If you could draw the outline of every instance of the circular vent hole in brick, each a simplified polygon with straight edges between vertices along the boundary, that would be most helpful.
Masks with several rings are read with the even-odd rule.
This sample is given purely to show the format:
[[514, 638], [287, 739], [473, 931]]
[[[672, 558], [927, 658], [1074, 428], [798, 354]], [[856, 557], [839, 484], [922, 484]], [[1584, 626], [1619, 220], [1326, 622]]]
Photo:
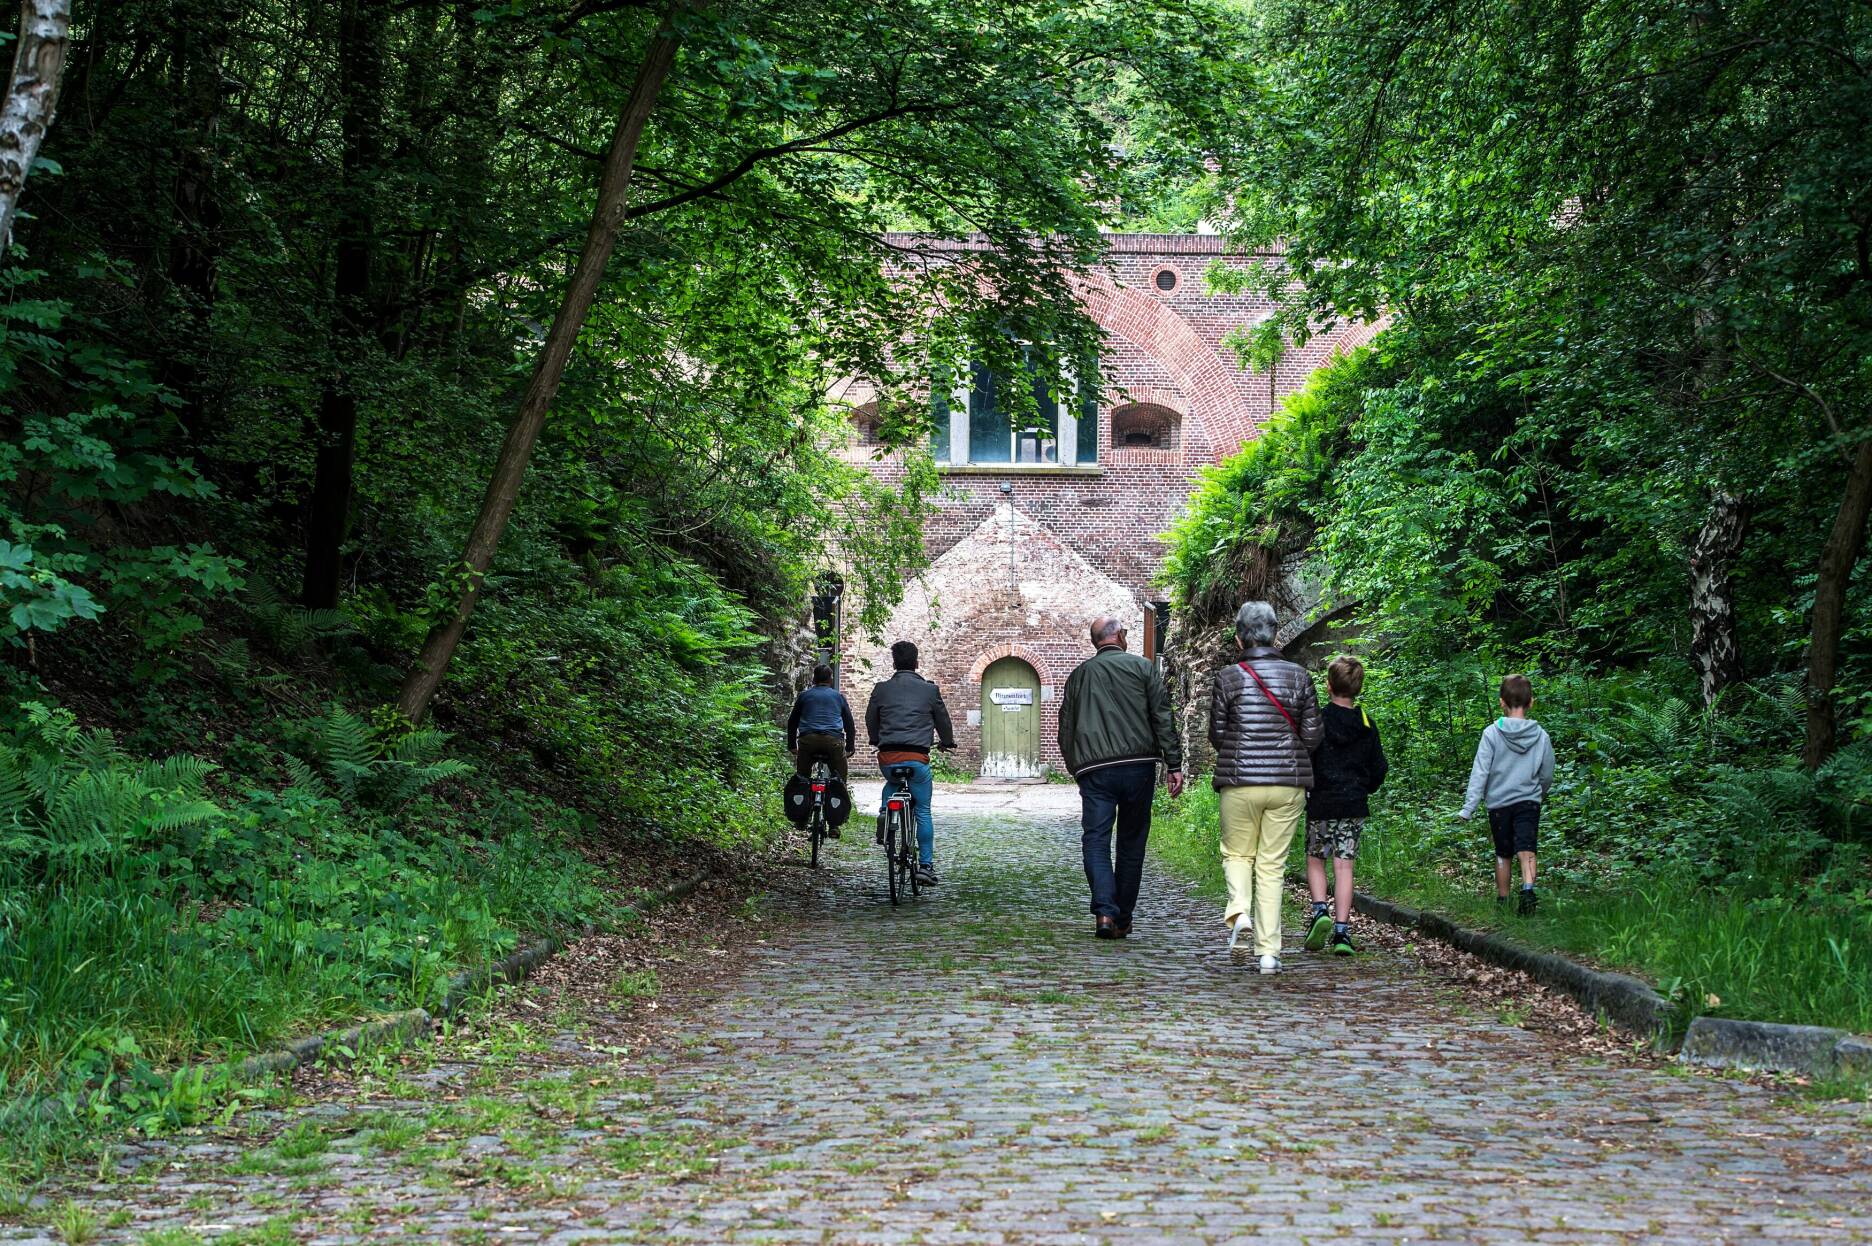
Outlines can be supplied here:
[[1174, 270], [1166, 268], [1158, 271], [1154, 277], [1154, 283], [1157, 289], [1166, 292], [1172, 291], [1177, 287], [1179, 279], [1177, 274]]

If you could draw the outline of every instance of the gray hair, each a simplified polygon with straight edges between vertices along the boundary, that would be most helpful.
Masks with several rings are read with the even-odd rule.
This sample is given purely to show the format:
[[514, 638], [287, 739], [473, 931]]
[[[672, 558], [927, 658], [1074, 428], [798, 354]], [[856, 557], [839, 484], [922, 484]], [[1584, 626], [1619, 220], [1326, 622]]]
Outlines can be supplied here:
[[1123, 624], [1114, 616], [1102, 616], [1092, 622], [1089, 629], [1091, 642], [1097, 646], [1115, 638], [1119, 631], [1123, 630]]
[[1236, 614], [1234, 627], [1237, 640], [1246, 647], [1272, 647], [1277, 631], [1277, 615], [1272, 605], [1265, 601], [1247, 601], [1240, 606]]

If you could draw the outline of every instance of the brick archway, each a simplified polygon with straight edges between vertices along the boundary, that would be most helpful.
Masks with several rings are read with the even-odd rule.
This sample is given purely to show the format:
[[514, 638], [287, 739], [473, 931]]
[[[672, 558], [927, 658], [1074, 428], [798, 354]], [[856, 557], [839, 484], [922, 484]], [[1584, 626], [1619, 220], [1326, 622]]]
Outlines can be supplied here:
[[1251, 434], [1256, 424], [1250, 393], [1239, 383], [1245, 372], [1228, 364], [1178, 311], [1141, 291], [1117, 285], [1108, 275], [1097, 272], [1081, 280], [1084, 309], [1103, 330], [1128, 340], [1155, 358], [1170, 374], [1183, 394], [1184, 404], [1169, 404], [1205, 426], [1215, 444], [1230, 444]]
[[1117, 388], [1124, 401], [1115, 405], [1126, 405], [1145, 404], [1163, 407], [1178, 413], [1179, 417], [1186, 415], [1190, 405], [1189, 396], [1179, 389], [1147, 385], [1124, 385]]
[[1009, 657], [1017, 658], [1027, 663], [1040, 677], [1043, 685], [1048, 682], [1046, 667], [1039, 655], [1025, 646], [1017, 644], [999, 644], [984, 650], [971, 667], [968, 678], [968, 686], [979, 694], [981, 681], [988, 667], [998, 660]]

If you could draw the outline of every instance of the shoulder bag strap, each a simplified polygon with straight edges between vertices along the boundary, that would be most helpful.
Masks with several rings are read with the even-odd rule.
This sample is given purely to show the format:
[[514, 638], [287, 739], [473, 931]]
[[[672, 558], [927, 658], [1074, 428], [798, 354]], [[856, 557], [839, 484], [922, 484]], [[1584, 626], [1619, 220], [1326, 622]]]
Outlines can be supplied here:
[[1300, 729], [1289, 711], [1279, 699], [1269, 688], [1248, 661], [1244, 660], [1237, 664], [1254, 682], [1269, 701], [1287, 722], [1297, 738], [1301, 737]]

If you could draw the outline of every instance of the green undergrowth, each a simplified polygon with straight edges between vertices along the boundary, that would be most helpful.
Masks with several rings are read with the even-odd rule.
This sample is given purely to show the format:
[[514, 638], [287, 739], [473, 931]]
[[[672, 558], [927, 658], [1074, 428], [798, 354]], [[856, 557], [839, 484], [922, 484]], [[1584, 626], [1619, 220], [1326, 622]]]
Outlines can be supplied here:
[[[130, 755], [108, 730], [81, 728], [67, 711], [28, 703], [0, 748], [0, 1090], [10, 1115], [0, 1180], [24, 1177], [91, 1137], [126, 1127], [152, 1130], [189, 1123], [216, 1105], [213, 1078], [168, 1072], [181, 1064], [236, 1056], [329, 1023], [438, 1002], [450, 976], [510, 952], [522, 934], [603, 918], [613, 909], [596, 872], [571, 846], [577, 815], [525, 793], [472, 783], [462, 762], [439, 759], [438, 733], [405, 733], [394, 740], [339, 710], [318, 726], [305, 758], [288, 758], [288, 780], [277, 790], [233, 787], [216, 765], [186, 754], [155, 760]], [[429, 791], [444, 781], [462, 788], [448, 804]]]
[[[590, 815], [494, 778], [461, 758], [443, 733], [384, 727], [336, 707], [313, 719], [277, 724], [268, 736], [285, 746], [264, 759], [257, 744], [223, 749], [220, 763], [186, 752], [155, 758], [133, 752], [110, 730], [82, 727], [69, 710], [25, 701], [0, 723], [0, 1039], [0, 1188], [33, 1180], [49, 1166], [83, 1157], [126, 1129], [150, 1133], [203, 1122], [242, 1102], [232, 1086], [203, 1066], [361, 1017], [439, 1003], [451, 976], [504, 956], [525, 936], [627, 917], [602, 871], [580, 847], [594, 832]], [[718, 835], [755, 834], [751, 812], [708, 828]]]

